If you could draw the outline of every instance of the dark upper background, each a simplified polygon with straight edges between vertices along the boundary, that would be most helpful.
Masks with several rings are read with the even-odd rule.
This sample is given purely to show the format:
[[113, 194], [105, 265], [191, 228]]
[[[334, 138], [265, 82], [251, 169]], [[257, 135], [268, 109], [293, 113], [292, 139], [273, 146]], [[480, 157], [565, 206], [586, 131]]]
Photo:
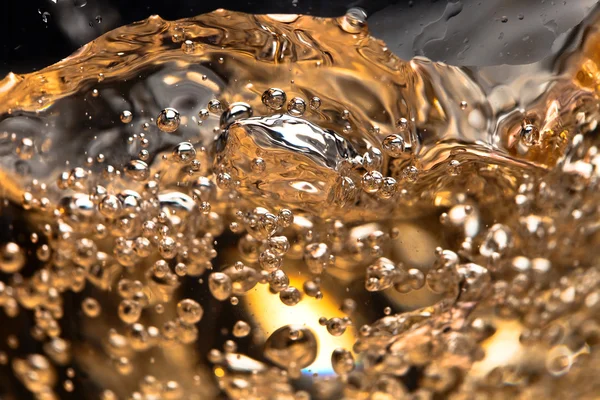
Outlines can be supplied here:
[[322, 16], [340, 16], [350, 7], [361, 7], [368, 12], [370, 29], [374, 35], [385, 40], [391, 50], [403, 58], [420, 55], [454, 64], [469, 65], [521, 64], [537, 61], [548, 55], [567, 35], [570, 29], [590, 13], [598, 0], [328, 0], [219, 0], [215, 1], [197, 0], [0, 0], [0, 78], [10, 71], [24, 73], [40, 69], [69, 55], [79, 47], [105, 32], [122, 25], [143, 19], [155, 13], [168, 20], [193, 16], [219, 8], [256, 13], [298, 13]]

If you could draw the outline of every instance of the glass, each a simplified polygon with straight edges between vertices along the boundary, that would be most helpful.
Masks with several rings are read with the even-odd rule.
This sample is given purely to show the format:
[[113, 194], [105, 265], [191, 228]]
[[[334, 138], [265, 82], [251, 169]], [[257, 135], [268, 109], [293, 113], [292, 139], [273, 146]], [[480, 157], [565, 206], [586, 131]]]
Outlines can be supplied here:
[[239, 11], [211, 10], [209, 5], [147, 4], [146, 8], [106, 1], [45, 2], [35, 17], [48, 33], [45, 38], [16, 37], [23, 49], [5, 46], [7, 75], [0, 83], [1, 206], [0, 275], [0, 397], [10, 399], [349, 399], [594, 398], [599, 392], [597, 380], [600, 306], [598, 152], [598, 14], [593, 1], [569, 3], [471, 2], [373, 3], [361, 8], [342, 3], [232, 4]]

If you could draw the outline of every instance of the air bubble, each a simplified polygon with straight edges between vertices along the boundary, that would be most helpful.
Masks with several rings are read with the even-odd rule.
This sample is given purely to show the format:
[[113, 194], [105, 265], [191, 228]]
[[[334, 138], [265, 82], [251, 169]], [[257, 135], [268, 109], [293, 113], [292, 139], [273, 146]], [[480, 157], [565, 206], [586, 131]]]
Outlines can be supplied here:
[[276, 88], [271, 88], [264, 92], [262, 96], [262, 100], [263, 104], [273, 110], [280, 110], [285, 105], [287, 101], [287, 97], [284, 91], [280, 89]]
[[172, 133], [176, 131], [179, 127], [180, 123], [180, 115], [178, 111], [172, 108], [167, 108], [162, 110], [156, 120], [157, 127], [162, 131], [168, 133]]
[[302, 116], [305, 112], [306, 108], [306, 104], [304, 100], [303, 99], [298, 97], [293, 97], [289, 102], [287, 108], [289, 114], [293, 116]]
[[187, 324], [194, 324], [199, 322], [202, 318], [203, 314], [203, 310], [201, 306], [195, 301], [191, 299], [185, 299], [180, 301], [177, 305], [177, 314], [180, 319]]
[[133, 115], [132, 112], [128, 110], [125, 110], [121, 112], [120, 117], [121, 122], [125, 124], [131, 123], [133, 119]]

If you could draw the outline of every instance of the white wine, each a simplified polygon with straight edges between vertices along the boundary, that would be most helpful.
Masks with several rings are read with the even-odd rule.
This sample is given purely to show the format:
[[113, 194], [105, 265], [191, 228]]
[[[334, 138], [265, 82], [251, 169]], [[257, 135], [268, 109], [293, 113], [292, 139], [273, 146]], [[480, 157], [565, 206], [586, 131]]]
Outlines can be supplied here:
[[338, 19], [291, 15], [250, 15], [222, 10], [169, 23], [156, 16], [109, 32], [59, 63], [27, 75], [9, 74], [0, 84], [0, 220], [4, 229], [0, 239], [0, 397], [10, 399], [356, 399], [595, 398], [598, 394], [600, 319], [600, 159], [598, 134], [600, 69], [598, 17], [587, 18], [570, 47], [553, 62], [520, 67], [463, 68], [418, 58], [406, 62], [393, 55], [383, 42], [369, 35], [364, 12], [354, 8]]

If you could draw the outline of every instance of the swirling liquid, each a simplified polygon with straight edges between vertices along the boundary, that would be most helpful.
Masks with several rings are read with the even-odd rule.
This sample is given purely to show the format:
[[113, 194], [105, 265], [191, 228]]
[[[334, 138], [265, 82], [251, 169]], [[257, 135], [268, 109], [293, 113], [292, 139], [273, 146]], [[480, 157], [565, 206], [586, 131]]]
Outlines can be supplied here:
[[600, 243], [598, 122], [600, 73], [596, 16], [587, 19], [560, 54], [535, 65], [473, 69], [456, 67], [423, 59], [401, 60], [369, 34], [364, 14], [356, 8], [337, 19], [290, 15], [249, 15], [221, 10], [171, 23], [155, 17], [111, 31], [57, 64], [28, 75], [9, 74], [0, 84], [0, 218], [3, 228], [0, 238], [0, 394], [2, 398], [75, 399], [346, 399], [595, 398], [599, 392]]

